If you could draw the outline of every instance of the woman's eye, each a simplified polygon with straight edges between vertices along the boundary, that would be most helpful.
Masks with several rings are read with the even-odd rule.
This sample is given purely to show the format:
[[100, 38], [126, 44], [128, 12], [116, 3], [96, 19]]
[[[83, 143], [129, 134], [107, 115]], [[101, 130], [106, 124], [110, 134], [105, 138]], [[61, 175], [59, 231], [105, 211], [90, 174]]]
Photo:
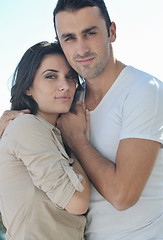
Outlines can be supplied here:
[[66, 75], [66, 79], [70, 81], [73, 80], [71, 81], [77, 82], [77, 78], [75, 76], [71, 75], [67, 76]]
[[66, 76], [66, 79], [69, 80], [73, 80], [74, 79], [73, 76]]
[[71, 79], [75, 78], [71, 75], [66, 76], [67, 79]]
[[46, 78], [51, 79], [55, 79], [57, 77], [53, 75], [47, 75]]

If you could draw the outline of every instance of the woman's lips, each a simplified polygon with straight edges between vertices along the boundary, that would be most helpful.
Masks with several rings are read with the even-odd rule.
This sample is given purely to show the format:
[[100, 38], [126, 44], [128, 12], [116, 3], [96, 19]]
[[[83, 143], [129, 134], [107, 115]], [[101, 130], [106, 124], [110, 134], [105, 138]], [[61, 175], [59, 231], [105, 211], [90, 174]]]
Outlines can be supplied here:
[[60, 96], [58, 97], [54, 97], [58, 100], [63, 101], [69, 101], [70, 99], [70, 97], [68, 96]]

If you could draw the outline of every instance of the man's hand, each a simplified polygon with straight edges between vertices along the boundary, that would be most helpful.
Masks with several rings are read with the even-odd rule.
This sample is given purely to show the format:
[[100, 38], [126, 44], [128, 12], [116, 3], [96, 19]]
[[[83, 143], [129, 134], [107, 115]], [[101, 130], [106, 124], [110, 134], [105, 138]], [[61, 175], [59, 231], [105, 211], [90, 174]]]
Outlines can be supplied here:
[[10, 110], [12, 111], [6, 110], [0, 118], [0, 137], [1, 137], [6, 127], [9, 123], [9, 122], [13, 120], [17, 117], [19, 116], [27, 113], [27, 114], [31, 112], [27, 109], [26, 110], [18, 111]]
[[76, 114], [72, 113], [70, 113], [62, 114], [60, 118], [58, 118], [57, 123], [57, 125], [60, 130], [62, 134], [62, 136], [67, 145], [71, 148], [76, 142], [78, 140], [83, 137], [89, 139], [90, 132], [89, 117], [89, 112], [86, 108], [85, 110], [85, 105], [82, 103], [78, 102], [76, 105]]

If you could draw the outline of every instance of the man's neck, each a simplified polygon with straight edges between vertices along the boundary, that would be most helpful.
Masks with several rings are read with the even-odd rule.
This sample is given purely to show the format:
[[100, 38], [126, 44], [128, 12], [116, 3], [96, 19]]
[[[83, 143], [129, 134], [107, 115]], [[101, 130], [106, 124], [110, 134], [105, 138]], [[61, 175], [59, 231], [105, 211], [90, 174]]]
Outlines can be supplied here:
[[90, 111], [95, 109], [105, 95], [109, 90], [114, 83], [121, 72], [124, 69], [125, 65], [115, 59], [112, 59], [108, 64], [108, 65], [106, 68], [97, 78], [91, 79], [86, 80], [87, 84], [86, 101], [86, 106]]

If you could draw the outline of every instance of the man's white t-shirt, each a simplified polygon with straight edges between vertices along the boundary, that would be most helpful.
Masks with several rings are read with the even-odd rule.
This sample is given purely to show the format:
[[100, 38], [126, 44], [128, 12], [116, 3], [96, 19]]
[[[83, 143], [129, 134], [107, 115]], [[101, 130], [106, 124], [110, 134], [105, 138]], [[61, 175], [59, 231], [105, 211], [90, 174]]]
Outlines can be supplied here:
[[[94, 110], [90, 112], [91, 130], [91, 144], [104, 156], [114, 162], [115, 162], [118, 146], [121, 139], [128, 138], [138, 138], [154, 140], [163, 144], [163, 83], [157, 79], [148, 74], [138, 70], [130, 66], [126, 66], [123, 70], [112, 86], [99, 104]], [[162, 145], [154, 167], [150, 177], [138, 202], [132, 207], [126, 210], [122, 211], [117, 210], [97, 192], [93, 185], [91, 188], [91, 196], [89, 210], [87, 216], [87, 227], [85, 236], [87, 240], [156, 240], [163, 239], [163, 150]]]

